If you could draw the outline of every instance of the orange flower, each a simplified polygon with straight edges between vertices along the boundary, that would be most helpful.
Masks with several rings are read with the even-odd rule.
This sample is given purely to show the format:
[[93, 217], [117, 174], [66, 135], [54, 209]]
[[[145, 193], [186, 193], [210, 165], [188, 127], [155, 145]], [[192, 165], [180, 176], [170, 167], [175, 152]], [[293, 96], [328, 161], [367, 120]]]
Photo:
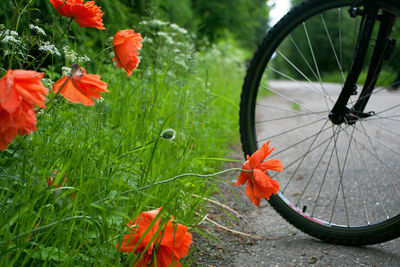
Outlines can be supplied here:
[[[190, 244], [192, 243], [192, 235], [188, 231], [186, 226], [169, 221], [167, 224], [162, 237], [159, 248], [156, 254], [157, 266], [182, 266], [179, 262], [180, 258], [185, 257], [188, 253]], [[170, 220], [173, 220], [172, 216]]]
[[91, 74], [87, 74], [85, 69], [76, 65], [74, 65], [75, 70], [73, 70], [71, 75], [66, 76], [54, 83], [53, 88], [53, 92], [56, 93], [60, 91], [60, 94], [64, 96], [68, 100], [73, 103], [81, 103], [85, 105], [94, 105], [94, 102], [92, 98], [99, 99], [101, 98], [100, 92], [108, 92], [107, 87], [107, 83], [101, 81], [101, 77], [99, 75]]
[[124, 68], [129, 77], [132, 73], [132, 70], [137, 68], [140, 61], [138, 57], [139, 53], [137, 50], [140, 50], [142, 47], [141, 41], [143, 40], [140, 33], [134, 33], [134, 29], [129, 29], [125, 30], [121, 30], [114, 35], [113, 42], [113, 48], [115, 55], [113, 59], [116, 63], [118, 68]]
[[41, 80], [44, 76], [44, 73], [39, 73], [34, 71], [24, 70], [9, 70], [0, 80], [0, 150], [5, 150], [8, 144], [15, 138], [17, 134], [24, 135], [36, 130], [36, 121], [34, 107], [36, 105], [42, 108], [45, 107], [44, 102], [48, 93], [48, 89], [42, 84]]
[[[153, 222], [161, 209], [161, 208], [150, 211], [141, 213], [132, 223], [132, 219], [128, 224], [131, 229], [130, 233], [124, 237], [124, 239], [120, 246], [117, 243], [116, 247], [125, 252], [134, 252], [142, 255], [139, 261], [135, 262], [133, 266], [138, 267], [143, 267], [148, 266], [149, 263], [152, 262], [151, 266], [155, 266], [153, 261], [155, 252], [156, 266], [164, 267], [169, 266], [182, 266], [179, 262], [180, 258], [185, 257], [189, 251], [189, 247], [192, 242], [192, 235], [187, 231], [187, 227], [183, 225], [171, 222], [173, 217], [162, 227], [160, 227], [160, 218]], [[150, 229], [149, 228], [152, 222], [154, 223]], [[148, 247], [146, 251], [144, 250]]]
[[[120, 246], [120, 251], [131, 252], [135, 249], [135, 252], [142, 252], [146, 247], [150, 242], [150, 244], [147, 250], [150, 255], [152, 252], [155, 240], [152, 240], [153, 236], [157, 233], [159, 227], [160, 219], [157, 219], [152, 227], [148, 231], [146, 235], [144, 235], [147, 230], [152, 222], [160, 211], [162, 209], [161, 208], [141, 213], [135, 220], [131, 220], [127, 225], [127, 226], [132, 228], [129, 234], [125, 236], [123, 241]], [[142, 236], [144, 236], [138, 245], [137, 244]], [[117, 246], [118, 249], [118, 243]]]
[[80, 26], [85, 27], [93, 27], [104, 30], [105, 28], [103, 27], [102, 18], [103, 13], [100, 7], [96, 6], [94, 1], [88, 1], [83, 5], [84, 0], [49, 0], [53, 7], [63, 16], [68, 17], [72, 17]]
[[283, 166], [280, 160], [276, 159], [273, 159], [262, 162], [275, 148], [269, 148], [270, 140], [261, 147], [250, 157], [247, 154], [247, 160], [241, 169], [251, 171], [253, 172], [246, 172], [242, 171], [239, 176], [237, 181], [236, 186], [245, 184], [247, 181], [246, 191], [245, 191], [251, 202], [258, 206], [259, 206], [261, 198], [265, 198], [269, 199], [272, 194], [276, 194], [279, 190], [279, 183], [266, 174], [267, 170], [273, 170], [279, 172], [283, 171]]

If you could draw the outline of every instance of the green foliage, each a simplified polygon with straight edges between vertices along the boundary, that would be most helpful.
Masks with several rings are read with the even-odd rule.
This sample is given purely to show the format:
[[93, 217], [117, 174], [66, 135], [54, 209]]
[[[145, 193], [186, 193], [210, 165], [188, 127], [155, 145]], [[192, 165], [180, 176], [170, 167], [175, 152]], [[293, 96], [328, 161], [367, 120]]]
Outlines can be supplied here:
[[[46, 74], [43, 83], [49, 87], [62, 76], [62, 69], [76, 63], [84, 65], [89, 73], [99, 74], [108, 85], [109, 93], [104, 93], [94, 107], [72, 104], [59, 95], [37, 114], [37, 132], [16, 138], [0, 156], [0, 266], [132, 266], [134, 254], [122, 254], [115, 246], [128, 231], [126, 224], [141, 212], [163, 206], [166, 215], [173, 215], [177, 222], [196, 228], [202, 213], [206, 211], [202, 200], [194, 195], [206, 196], [213, 192], [218, 181], [215, 177], [202, 178], [193, 176], [183, 177], [170, 182], [160, 183], [182, 173], [210, 173], [220, 169], [224, 157], [228, 152], [227, 146], [238, 140], [238, 106], [245, 52], [237, 48], [237, 42], [231, 40], [218, 42], [209, 49], [196, 51], [189, 35], [175, 24], [158, 20], [142, 20], [138, 26], [147, 38], [140, 53], [142, 61], [130, 78], [122, 69], [117, 69], [112, 61], [109, 38], [100, 30], [81, 28], [73, 22], [72, 31], [66, 31], [68, 21], [51, 9], [44, 19], [36, 22], [29, 11], [7, 21], [0, 34], [15, 37], [15, 41], [1, 42], [2, 51], [8, 53], [3, 59], [1, 77], [8, 68], [38, 68]], [[165, 132], [166, 128], [175, 130], [175, 138], [171, 138], [171, 131]], [[29, 27], [32, 18], [35, 27]], [[51, 91], [48, 100], [55, 96]], [[60, 38], [65, 31], [67, 38]], [[46, 49], [39, 50], [48, 42]], [[56, 47], [60, 55], [54, 52]]]
[[[83, 29], [73, 24], [72, 30], [74, 38], [81, 41], [90, 41], [98, 45], [122, 28], [136, 28], [145, 17], [149, 20], [157, 19], [174, 23], [187, 29], [198, 36], [198, 46], [203, 45], [202, 40], [206, 39], [213, 43], [232, 34], [241, 46], [248, 49], [255, 50], [260, 40], [264, 35], [267, 28], [269, 9], [264, 0], [237, 0], [233, 1], [223, 0], [202, 1], [192, 0], [167, 0], [163, 1], [155, 0], [146, 1], [140, 0], [97, 0], [96, 4], [102, 7], [105, 14], [102, 19], [107, 26], [106, 31], [98, 31], [94, 29]], [[17, 18], [14, 11], [30, 3], [29, 8], [25, 10], [31, 21], [35, 18], [40, 18], [41, 23], [47, 23], [51, 26], [65, 25], [65, 19], [59, 17], [54, 10], [48, 0], [21, 0], [17, 1], [0, 1], [0, 20], [9, 28], [15, 29]], [[26, 20], [21, 20], [22, 27], [27, 28]]]
[[252, 49], [252, 50], [256, 48], [259, 42], [264, 35], [267, 28], [269, 10], [265, 1], [257, 0], [247, 1], [249, 0], [241, 0], [231, 1], [227, 0], [213, 1], [202, 1], [194, 0], [193, 5], [197, 15], [197, 24], [196, 26], [200, 36], [207, 36], [212, 42], [225, 37], [227, 33], [231, 33], [238, 42], [245, 47]]

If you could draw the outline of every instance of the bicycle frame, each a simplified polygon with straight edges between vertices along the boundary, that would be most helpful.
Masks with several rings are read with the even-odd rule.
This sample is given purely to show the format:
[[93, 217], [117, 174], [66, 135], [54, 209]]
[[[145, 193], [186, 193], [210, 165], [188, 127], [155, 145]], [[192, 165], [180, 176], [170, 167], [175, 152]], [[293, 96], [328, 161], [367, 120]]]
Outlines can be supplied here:
[[[364, 10], [360, 10], [361, 4], [353, 4], [349, 11], [352, 16], [362, 15], [362, 20], [349, 72], [340, 95], [329, 115], [330, 120], [335, 124], [339, 124], [344, 123], [351, 124], [355, 123], [358, 119], [368, 117], [373, 115], [374, 111], [364, 112], [367, 103], [375, 87], [379, 73], [382, 67], [383, 61], [389, 57], [395, 45], [395, 40], [391, 40], [390, 38], [396, 17], [394, 14], [384, 11], [379, 15], [379, 10], [378, 1], [372, 1], [364, 0], [362, 4]], [[380, 21], [378, 36], [376, 41], [367, 76], [366, 81], [357, 101], [351, 109], [346, 106], [351, 95], [357, 94], [357, 81], [361, 72], [362, 66], [367, 53], [373, 30], [376, 21]]]

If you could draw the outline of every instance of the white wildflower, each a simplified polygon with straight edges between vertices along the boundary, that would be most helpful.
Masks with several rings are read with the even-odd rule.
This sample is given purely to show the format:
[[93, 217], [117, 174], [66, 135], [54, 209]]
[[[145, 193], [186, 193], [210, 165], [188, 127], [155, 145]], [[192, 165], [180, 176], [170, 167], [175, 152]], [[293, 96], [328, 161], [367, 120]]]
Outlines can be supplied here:
[[149, 43], [153, 43], [153, 39], [146, 37], [144, 37], [142, 42], [144, 43], [148, 42]]
[[64, 67], [66, 66], [62, 67], [62, 74], [63, 76], [67, 76], [67, 75], [71, 74], [71, 68], [69, 67]]
[[78, 54], [67, 46], [63, 46], [63, 51], [66, 59], [71, 62], [75, 62], [77, 60]]
[[175, 64], [180, 66], [184, 68], [186, 71], [188, 68], [184, 60], [180, 58], [179, 58], [175, 60]]
[[55, 81], [51, 81], [53, 80], [46, 78], [44, 78], [43, 77], [42, 82], [45, 86], [49, 88], [53, 86], [54, 82]]
[[163, 32], [157, 32], [157, 35], [160, 36], [164, 37], [167, 41], [168, 43], [172, 44], [176, 43], [174, 41], [167, 33]]
[[15, 37], [16, 36], [9, 35], [5, 35], [3, 39], [2, 38], [1, 42], [6, 43], [12, 43], [19, 44], [22, 42]]
[[149, 23], [146, 21], [142, 21], [138, 23], [141, 25], [147, 25]]
[[168, 25], [168, 22], [166, 22], [156, 19], [154, 19], [150, 21], [151, 24], [157, 26], [161, 26]]
[[55, 46], [55, 45], [52, 44], [48, 41], [44, 42], [39, 48], [40, 52], [41, 51], [47, 52], [53, 55], [61, 56], [60, 52], [58, 50]]
[[36, 31], [37, 33], [42, 35], [45, 36], [46, 36], [46, 34], [44, 30], [38, 26], [32, 25], [34, 24], [29, 24], [29, 28]]
[[80, 64], [91, 61], [91, 60], [88, 56], [84, 55], [84, 56], [78, 58], [78, 60], [79, 64]]
[[176, 24], [172, 23], [171, 25], [170, 23], [170, 27], [175, 30], [183, 34], [187, 34], [188, 31], [185, 29], [180, 27]]
[[5, 35], [7, 36], [11, 36], [18, 37], [18, 32], [12, 30], [10, 31], [11, 30], [6, 30]]

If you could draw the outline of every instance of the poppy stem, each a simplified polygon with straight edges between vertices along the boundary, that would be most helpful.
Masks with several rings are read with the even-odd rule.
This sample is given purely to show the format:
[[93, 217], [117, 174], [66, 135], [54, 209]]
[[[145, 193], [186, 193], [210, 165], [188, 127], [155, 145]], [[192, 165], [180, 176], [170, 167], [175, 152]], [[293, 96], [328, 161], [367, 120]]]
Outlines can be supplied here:
[[244, 170], [240, 168], [231, 168], [219, 172], [208, 174], [202, 174], [190, 173], [182, 174], [178, 175], [166, 180], [161, 181], [148, 185], [134, 189], [123, 192], [120, 194], [126, 194], [135, 191], [139, 190], [143, 190], [157, 185], [168, 183], [183, 177], [192, 176], [198, 177], [205, 178], [216, 176], [229, 172], [235, 171], [248, 172], [252, 172], [252, 170]]
[[[173, 177], [169, 179], [157, 182], [156, 182], [152, 184], [137, 188], [125, 191], [120, 193], [120, 195], [124, 195], [130, 193], [140, 190], [148, 189], [148, 188], [162, 184], [168, 183], [183, 177], [192, 176], [198, 177], [205, 178], [211, 177], [234, 171], [248, 172], [250, 173], [254, 171], [250, 170], [244, 170], [240, 168], [231, 168], [229, 169], [223, 170], [219, 172], [208, 174], [201, 174], [191, 173], [181, 174]], [[105, 198], [96, 201], [93, 203], [97, 203], [101, 201], [105, 201], [109, 200], [109, 198]]]

